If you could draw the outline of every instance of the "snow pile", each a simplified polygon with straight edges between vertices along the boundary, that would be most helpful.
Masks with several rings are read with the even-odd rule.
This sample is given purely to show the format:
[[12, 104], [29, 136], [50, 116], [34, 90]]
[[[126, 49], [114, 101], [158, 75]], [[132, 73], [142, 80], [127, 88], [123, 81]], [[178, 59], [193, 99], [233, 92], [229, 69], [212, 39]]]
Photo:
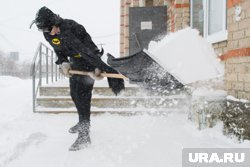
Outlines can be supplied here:
[[246, 103], [250, 103], [250, 101], [246, 99], [238, 99], [233, 96], [227, 96], [227, 98], [226, 96], [227, 100], [238, 102]]
[[156, 61], [163, 67], [171, 74], [177, 78], [178, 80], [184, 84], [187, 84], [202, 80], [205, 80], [217, 77], [223, 75], [223, 67], [218, 60], [214, 51], [211, 45], [205, 39], [200, 36], [198, 30], [187, 28], [171, 34], [164, 37], [160, 42], [151, 41], [149, 45], [149, 51], [152, 55], [150, 56]]
[[205, 87], [201, 87], [196, 89], [192, 92], [192, 99], [206, 98], [206, 100], [210, 100], [209, 99], [214, 101], [217, 100], [225, 99], [227, 95], [226, 91], [222, 90], [219, 90], [209, 89]]

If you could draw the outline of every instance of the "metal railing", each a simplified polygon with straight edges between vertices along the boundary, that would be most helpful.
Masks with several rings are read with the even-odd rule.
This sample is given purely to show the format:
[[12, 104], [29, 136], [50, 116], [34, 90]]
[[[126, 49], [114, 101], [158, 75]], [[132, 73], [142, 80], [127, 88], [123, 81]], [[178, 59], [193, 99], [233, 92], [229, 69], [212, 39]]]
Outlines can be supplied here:
[[47, 84], [56, 82], [59, 80], [65, 78], [59, 72], [59, 70], [57, 64], [56, 66], [54, 62], [56, 59], [56, 55], [53, 50], [48, 47], [42, 43], [39, 43], [33, 59], [31, 67], [32, 85], [33, 108], [33, 112], [37, 111], [36, 110], [36, 102], [37, 96], [39, 92], [40, 87], [44, 84]]

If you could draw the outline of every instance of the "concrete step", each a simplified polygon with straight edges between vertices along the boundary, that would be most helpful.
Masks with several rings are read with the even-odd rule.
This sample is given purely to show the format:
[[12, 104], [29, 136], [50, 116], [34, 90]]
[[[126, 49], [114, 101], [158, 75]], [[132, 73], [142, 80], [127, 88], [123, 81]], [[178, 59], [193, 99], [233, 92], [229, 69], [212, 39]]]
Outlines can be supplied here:
[[[51, 87], [45, 86], [40, 88], [40, 96], [68, 96], [70, 95], [70, 91], [69, 87], [65, 86], [57, 87]], [[114, 94], [110, 88], [106, 87], [94, 87], [93, 92], [93, 94], [102, 96], [114, 96]], [[122, 90], [121, 95], [126, 96], [135, 96], [143, 92], [139, 87], [128, 87], [123, 91]]]
[[[52, 84], [42, 85], [44, 86], [40, 87], [39, 92], [40, 96], [69, 96], [70, 94], [69, 81], [68, 79], [64, 79], [66, 80], [59, 81]], [[96, 81], [94, 85], [93, 94], [97, 95], [110, 96], [114, 96], [114, 95], [110, 88], [109, 88], [107, 79], [104, 79], [100, 81]], [[125, 87], [126, 87], [125, 91], [122, 91], [121, 94], [125, 96], [134, 95], [134, 96], [139, 92], [144, 92], [142, 91], [141, 91], [139, 86], [134, 84], [130, 84], [129, 82], [125, 80]]]
[[[149, 108], [101, 108], [91, 107], [91, 115], [106, 114], [106, 113], [110, 114], [129, 115], [147, 114], [154, 115], [164, 115], [168, 114], [172, 112], [183, 112], [187, 111], [187, 108], [169, 109], [171, 108], [159, 108], [155, 109]], [[47, 113], [52, 114], [69, 113], [76, 113], [77, 111], [75, 107], [69, 108], [51, 108], [37, 107], [36, 110], [37, 113]]]
[[[174, 108], [178, 107], [187, 103], [187, 97], [184, 95], [161, 96], [108, 96], [100, 96], [94, 95], [92, 98], [92, 104], [91, 102], [92, 107], [103, 108], [136, 108], [140, 107], [149, 108]], [[73, 102], [69, 96], [41, 96], [37, 98], [37, 105], [42, 107], [57, 108], [70, 108], [74, 107], [74, 106]]]
[[[115, 96], [112, 92], [108, 87], [106, 80], [100, 82], [96, 82], [93, 91], [92, 101], [91, 106], [91, 110], [92, 114], [109, 113], [113, 113], [129, 115], [133, 114], [146, 113], [165, 113], [169, 111], [179, 111], [183, 106], [187, 106], [188, 102], [187, 94], [181, 90], [177, 90], [169, 92], [163, 92], [155, 94], [151, 92], [146, 91], [135, 85], [125, 82], [126, 88], [119, 96]], [[55, 83], [48, 85], [42, 86], [39, 91], [39, 95], [37, 98], [36, 112], [41, 113], [75, 113], [76, 109], [70, 96], [70, 91], [68, 83], [68, 80], [63, 80], [65, 81]]]
[[[168, 91], [156, 93], [151, 92], [143, 89], [139, 87], [127, 87], [118, 95], [123, 96], [148, 96], [152, 95], [165, 96], [179, 94], [183, 94], [183, 90], [180, 90]], [[57, 87], [53, 86], [42, 86], [44, 87], [40, 87], [40, 92], [39, 90], [40, 96], [69, 96], [70, 94], [70, 90], [68, 86], [61, 86]], [[114, 94], [110, 88], [103, 86], [101, 87], [94, 87], [93, 90], [93, 95], [106, 96], [114, 96]]]

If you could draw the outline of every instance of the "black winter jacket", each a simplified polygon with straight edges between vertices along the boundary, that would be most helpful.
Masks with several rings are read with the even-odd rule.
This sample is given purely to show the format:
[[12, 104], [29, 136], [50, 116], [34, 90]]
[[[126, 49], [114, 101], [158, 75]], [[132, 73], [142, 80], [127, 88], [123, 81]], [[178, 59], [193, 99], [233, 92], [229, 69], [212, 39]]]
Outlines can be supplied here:
[[[45, 38], [50, 44], [54, 49], [58, 57], [58, 59], [55, 64], [60, 64], [65, 61], [69, 62], [68, 61], [68, 57], [72, 57], [80, 53], [81, 52], [79, 51], [83, 49], [89, 52], [92, 52], [93, 55], [96, 51], [96, 53], [99, 51], [97, 47], [92, 40], [89, 34], [88, 34], [83, 26], [72, 20], [66, 19], [62, 19], [60, 25], [60, 34], [55, 34], [57, 35], [52, 36], [48, 33], [44, 33]], [[74, 40], [79, 40], [83, 45], [81, 46], [85, 48], [76, 48], [72, 47], [74, 44]], [[72, 40], [73, 38], [73, 41], [69, 41]]]
[[[52, 36], [48, 33], [44, 33], [45, 38], [50, 44], [54, 49], [57, 55], [58, 59], [55, 64], [60, 64], [63, 62], [69, 62], [68, 57], [69, 57], [72, 63], [72, 68], [75, 70], [93, 71], [95, 68], [99, 68], [101, 70], [105, 72], [112, 73], [119, 73], [111, 67], [104, 63], [98, 55], [99, 51], [97, 47], [92, 40], [89, 34], [88, 34], [83, 26], [72, 20], [67, 19], [63, 19], [59, 25], [60, 29], [60, 34]], [[121, 79], [108, 78], [109, 86], [115, 94], [119, 93], [124, 87], [124, 81]]]

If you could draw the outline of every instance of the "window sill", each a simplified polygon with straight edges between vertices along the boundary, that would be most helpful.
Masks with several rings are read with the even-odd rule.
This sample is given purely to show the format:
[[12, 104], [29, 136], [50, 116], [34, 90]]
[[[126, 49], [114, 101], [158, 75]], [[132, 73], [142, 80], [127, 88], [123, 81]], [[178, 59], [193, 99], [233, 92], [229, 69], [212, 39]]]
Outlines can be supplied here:
[[206, 38], [208, 42], [212, 44], [220, 42], [225, 41], [228, 39], [228, 34], [227, 30], [223, 30], [225, 31], [221, 31], [212, 35], [211, 35]]

